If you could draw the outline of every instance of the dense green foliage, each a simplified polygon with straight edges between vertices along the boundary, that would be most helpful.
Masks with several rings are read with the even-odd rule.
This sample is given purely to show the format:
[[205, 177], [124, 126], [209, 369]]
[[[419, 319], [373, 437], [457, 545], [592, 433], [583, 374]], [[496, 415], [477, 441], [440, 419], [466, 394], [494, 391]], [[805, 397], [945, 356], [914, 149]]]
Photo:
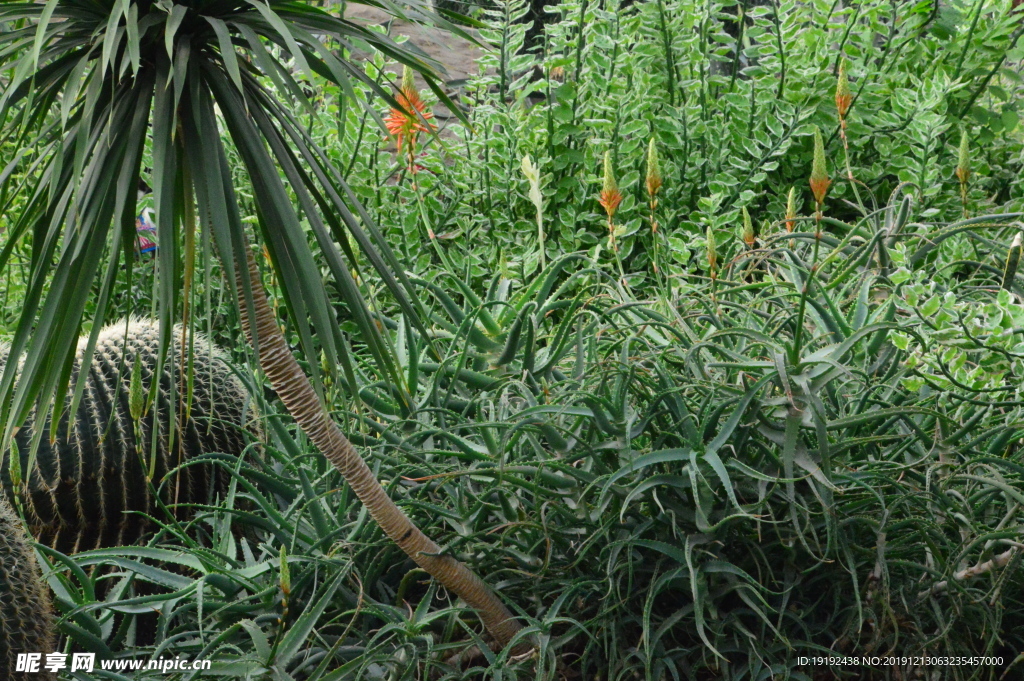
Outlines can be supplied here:
[[[1017, 124], [1020, 81], [1016, 66], [1021, 23], [1004, 2], [972, 6], [962, 16], [947, 4], [935, 15], [930, 5], [863, 3], [845, 9], [827, 1], [751, 7], [742, 33], [743, 50], [735, 51], [735, 4], [649, 1], [627, 8], [587, 1], [558, 3], [559, 23], [549, 26], [543, 56], [521, 53], [524, 25], [504, 29], [504, 13], [491, 13], [500, 22], [482, 35], [497, 48], [480, 60], [484, 75], [468, 84], [459, 101], [467, 106], [473, 132], [451, 119], [441, 140], [426, 142], [419, 183], [425, 210], [421, 213], [410, 181], [388, 182], [405, 164], [391, 165], [375, 134], [359, 134], [366, 115], [336, 92], [325, 96], [323, 112], [338, 122], [317, 129], [339, 165], [350, 169], [354, 187], [390, 240], [421, 271], [436, 255], [421, 246], [430, 227], [454, 266], [480, 275], [503, 263], [529, 277], [538, 264], [534, 206], [529, 202], [520, 160], [528, 154], [540, 169], [548, 260], [560, 253], [593, 248], [607, 239], [606, 218], [596, 199], [601, 187], [601, 158], [609, 150], [623, 199], [614, 221], [622, 261], [638, 280], [651, 271], [650, 211], [644, 184], [648, 140], [656, 138], [664, 179], [656, 214], [665, 238], [661, 254], [669, 274], [689, 272], [704, 259], [694, 242], [710, 223], [719, 235], [736, 233], [740, 208], [746, 205], [761, 231], [784, 215], [789, 188], [797, 186], [797, 212], [806, 215], [814, 208], [806, 183], [811, 167], [811, 126], [823, 129], [832, 177], [847, 174], [834, 97], [838, 65], [844, 56], [853, 96], [848, 118], [850, 163], [862, 195], [857, 199], [849, 182], [836, 182], [830, 193], [829, 215], [850, 222], [879, 207], [902, 182], [914, 183], [919, 191], [916, 218], [946, 222], [962, 214], [956, 166], [963, 125], [971, 148], [968, 208], [973, 212], [1020, 201], [1021, 144]], [[509, 3], [509, 19], [528, 11], [525, 2]], [[480, 239], [492, 247], [462, 248]]]
[[[331, 231], [347, 267], [312, 249], [329, 296], [341, 366], [295, 313], [289, 270], [278, 267], [266, 279], [290, 338], [320, 379], [324, 400], [404, 509], [500, 592], [537, 637], [536, 655], [465, 651], [467, 643], [482, 643], [480, 625], [386, 540], [338, 477], [294, 429], [255, 371], [245, 377], [262, 403], [264, 443], [244, 457], [208, 457], [232, 479], [221, 503], [199, 506], [191, 524], [164, 523], [148, 545], [63, 555], [46, 550], [65, 644], [111, 657], [176, 655], [213, 658], [223, 674], [256, 679], [610, 679], [913, 678], [917, 665], [815, 668], [797, 659], [821, 654], [1001, 657], [1001, 664], [936, 667], [943, 679], [1010, 679], [1024, 667], [1024, 582], [1019, 552], [1024, 511], [1023, 278], [1004, 268], [1024, 208], [1018, 116], [1021, 16], [1006, 2], [964, 4], [786, 2], [750, 9], [740, 32], [733, 4], [662, 0], [632, 5], [565, 0], [536, 55], [524, 52], [523, 2], [484, 12], [482, 73], [455, 93], [469, 125], [435, 112], [443, 130], [396, 155], [366, 107], [384, 107], [368, 85], [321, 84], [311, 111], [296, 103], [292, 113], [368, 211], [357, 223], [380, 231], [408, 275], [408, 301], [398, 301], [378, 262], [353, 250], [361, 232]], [[196, 247], [193, 321], [247, 360], [227, 282], [206, 231]], [[114, 274], [111, 314], [161, 309], [154, 260]], [[14, 243], [3, 281], [7, 329], [13, 332], [32, 242]], [[240, 170], [234, 178], [242, 216], [255, 242], [265, 234], [259, 192]], [[822, 133], [824, 169], [832, 180], [819, 215], [809, 187], [816, 125]], [[850, 85], [846, 157], [835, 97], [841, 63]], [[159, 609], [158, 646], [144, 646], [133, 619]], [[365, 66], [366, 82], [391, 80], [380, 54]], [[649, 195], [652, 139], [661, 181], [654, 203]], [[307, 241], [320, 244], [322, 232], [300, 204]], [[622, 197], [611, 218], [600, 201], [617, 190]], [[26, 199], [10, 185], [5, 196], [15, 206]], [[245, 164], [228, 145], [230, 168]], [[352, 267], [351, 284], [332, 279]]]

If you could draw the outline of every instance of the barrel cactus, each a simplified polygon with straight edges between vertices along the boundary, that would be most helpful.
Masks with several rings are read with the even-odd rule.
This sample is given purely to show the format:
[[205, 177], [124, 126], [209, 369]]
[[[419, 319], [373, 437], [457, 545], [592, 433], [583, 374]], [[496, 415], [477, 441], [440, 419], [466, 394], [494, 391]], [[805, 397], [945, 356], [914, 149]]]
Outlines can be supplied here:
[[[0, 467], [0, 482], [6, 495], [18, 494], [24, 505], [30, 529], [39, 541], [66, 553], [134, 543], [149, 529], [144, 513], [160, 517], [158, 501], [167, 505], [211, 502], [226, 485], [222, 468], [208, 463], [186, 466], [168, 475], [189, 459], [204, 453], [241, 454], [246, 445], [245, 426], [250, 414], [246, 392], [223, 359], [223, 353], [198, 334], [191, 342], [191, 386], [181, 366], [181, 328], [175, 326], [172, 346], [163, 365], [155, 394], [151, 389], [158, 358], [159, 328], [156, 322], [134, 319], [108, 325], [100, 331], [80, 402], [71, 415], [72, 395], [68, 395], [52, 442], [48, 418], [40, 438], [34, 438], [38, 426], [31, 418], [15, 435], [20, 464], [12, 475], [10, 454]], [[72, 393], [76, 384], [87, 341], [81, 339], [70, 383]], [[34, 463], [29, 471], [29, 448], [39, 439]], [[0, 347], [0, 370], [9, 354]], [[176, 427], [169, 428], [172, 410]]]
[[[54, 651], [53, 642], [51, 610], [47, 590], [42, 583], [38, 567], [23, 531], [21, 522], [4, 499], [0, 495], [0, 679], [15, 679], [24, 678], [22, 674], [15, 672], [18, 653], [39, 653], [43, 655]], [[31, 675], [34, 679], [53, 678], [45, 673]]]

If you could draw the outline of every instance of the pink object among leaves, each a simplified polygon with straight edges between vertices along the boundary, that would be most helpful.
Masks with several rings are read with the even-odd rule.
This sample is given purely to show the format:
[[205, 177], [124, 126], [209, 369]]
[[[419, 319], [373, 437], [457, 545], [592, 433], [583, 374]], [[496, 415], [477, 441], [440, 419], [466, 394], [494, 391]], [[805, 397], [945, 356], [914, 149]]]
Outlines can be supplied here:
[[156, 233], [156, 227], [152, 220], [151, 212], [147, 209], [137, 216], [136, 221], [136, 249], [141, 254], [155, 252], [157, 248]]

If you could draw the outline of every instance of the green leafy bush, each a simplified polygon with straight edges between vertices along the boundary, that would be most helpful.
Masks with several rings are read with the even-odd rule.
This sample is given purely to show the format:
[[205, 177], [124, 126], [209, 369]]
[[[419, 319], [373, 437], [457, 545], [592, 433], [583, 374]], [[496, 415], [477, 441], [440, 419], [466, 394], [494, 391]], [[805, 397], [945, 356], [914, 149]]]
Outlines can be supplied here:
[[[447, 271], [421, 281], [429, 311], [425, 334], [403, 316], [382, 316], [411, 400], [404, 408], [388, 384], [365, 386], [359, 412], [340, 407], [335, 417], [348, 424], [406, 509], [427, 526], [447, 527], [447, 549], [484, 571], [535, 628], [539, 657], [510, 665], [507, 652], [480, 656], [461, 672], [452, 659], [477, 625], [461, 610], [433, 606], [440, 594], [370, 524], [335, 477], [272, 415], [267, 457], [233, 465], [236, 486], [223, 507], [210, 507], [195, 522], [212, 528], [213, 551], [196, 547], [183, 555], [156, 548], [89, 552], [75, 557], [75, 565], [131, 566], [136, 578], [168, 588], [168, 594], [124, 603], [163, 603], [161, 621], [179, 654], [214, 656], [226, 669], [287, 671], [296, 678], [470, 678], [518, 668], [552, 679], [563, 666], [582, 674], [754, 678], [767, 672], [813, 678], [801, 655], [1000, 656], [1000, 672], [1015, 659], [1024, 625], [1018, 548], [1024, 470], [1015, 443], [1024, 433], [1016, 384], [991, 402], [985, 386], [937, 382], [909, 345], [943, 337], [907, 311], [914, 283], [897, 272], [932, 271], [904, 257], [936, 242], [912, 230], [913, 207], [891, 249], [888, 232], [843, 237], [782, 229], [722, 267], [718, 280], [688, 287], [663, 311], [637, 301], [583, 254], [562, 257], [529, 283], [498, 276], [481, 296]], [[1004, 289], [974, 286], [962, 294], [953, 278], [936, 281], [949, 307], [964, 306], [988, 316], [1020, 314]], [[103, 612], [67, 574], [62, 605], [82, 629], [103, 629]], [[905, 678], [920, 668], [908, 662], [888, 668], [833, 668], [838, 678]], [[970, 360], [981, 367], [1007, 360], [1004, 348], [979, 337]], [[227, 531], [227, 514], [266, 537], [258, 546]], [[181, 577], [134, 561], [176, 561], [199, 577]], [[884, 254], [901, 267], [887, 277], [876, 264]], [[1005, 218], [983, 218], [1004, 233], [1014, 230]], [[1003, 238], [990, 242], [995, 263], [1005, 254]], [[952, 678], [969, 678], [973, 667], [954, 668]]]
[[[539, 266], [534, 210], [521, 169], [522, 158], [531, 156], [541, 174], [547, 258], [607, 242], [606, 216], [598, 203], [603, 155], [609, 150], [623, 197], [614, 221], [622, 261], [637, 282], [651, 272], [650, 204], [644, 186], [648, 142], [653, 136], [662, 159], [664, 181], [656, 211], [668, 270], [675, 275], [697, 267], [692, 242], [714, 221], [716, 232], [738, 223], [742, 206], [754, 213], [781, 214], [791, 187], [798, 187], [796, 210], [805, 215], [814, 208], [803, 188], [811, 165], [811, 126], [823, 129], [830, 169], [843, 179], [833, 186], [830, 215], [848, 222], [861, 219], [905, 182], [916, 184], [921, 218], [946, 222], [962, 214], [956, 173], [962, 128], [967, 131], [970, 149], [967, 201], [970, 212], [1019, 205], [1021, 148], [1017, 108], [1020, 21], [1007, 3], [977, 5], [964, 15], [948, 7], [871, 2], [844, 9], [830, 3], [800, 3], [747, 7], [739, 30], [735, 5], [674, 0], [619, 5], [576, 0], [551, 7], [559, 20], [547, 25], [545, 43], [534, 52], [523, 52], [525, 25], [512, 23], [529, 9], [526, 2], [509, 2], [485, 13], [493, 22], [480, 33], [491, 50], [480, 61], [481, 76], [466, 84], [457, 100], [467, 108], [471, 128], [450, 119], [441, 139], [424, 141], [418, 194], [411, 189], [404, 158], [389, 167], [374, 134], [365, 133], [367, 117], [342, 94], [327, 96], [328, 109], [348, 122], [336, 147], [338, 161], [360, 179], [362, 197], [416, 270], [422, 270], [437, 254], [421, 247], [430, 229], [453, 262], [479, 275], [504, 262], [531, 274]], [[846, 130], [854, 184], [846, 181], [846, 160], [835, 99], [839, 63], [844, 63], [851, 93]], [[333, 124], [320, 134], [337, 135]]]

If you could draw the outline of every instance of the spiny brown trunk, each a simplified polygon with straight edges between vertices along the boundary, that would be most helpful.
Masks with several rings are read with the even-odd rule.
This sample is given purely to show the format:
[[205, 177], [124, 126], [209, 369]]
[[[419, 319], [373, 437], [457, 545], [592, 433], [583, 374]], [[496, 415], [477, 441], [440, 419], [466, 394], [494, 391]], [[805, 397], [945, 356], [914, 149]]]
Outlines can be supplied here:
[[[255, 259], [247, 247], [247, 270], [250, 276], [260, 366], [290, 414], [313, 443], [341, 473], [374, 519], [391, 539], [423, 569], [476, 610], [488, 631], [503, 648], [521, 628], [520, 624], [486, 584], [459, 560], [447, 555], [439, 555], [441, 548], [422, 533], [389, 497], [363, 459], [329, 416], [285, 341], [266, 296]], [[253, 343], [253, 334], [241, 279], [243, 269], [238, 267], [239, 302], [242, 324], [249, 341]]]

